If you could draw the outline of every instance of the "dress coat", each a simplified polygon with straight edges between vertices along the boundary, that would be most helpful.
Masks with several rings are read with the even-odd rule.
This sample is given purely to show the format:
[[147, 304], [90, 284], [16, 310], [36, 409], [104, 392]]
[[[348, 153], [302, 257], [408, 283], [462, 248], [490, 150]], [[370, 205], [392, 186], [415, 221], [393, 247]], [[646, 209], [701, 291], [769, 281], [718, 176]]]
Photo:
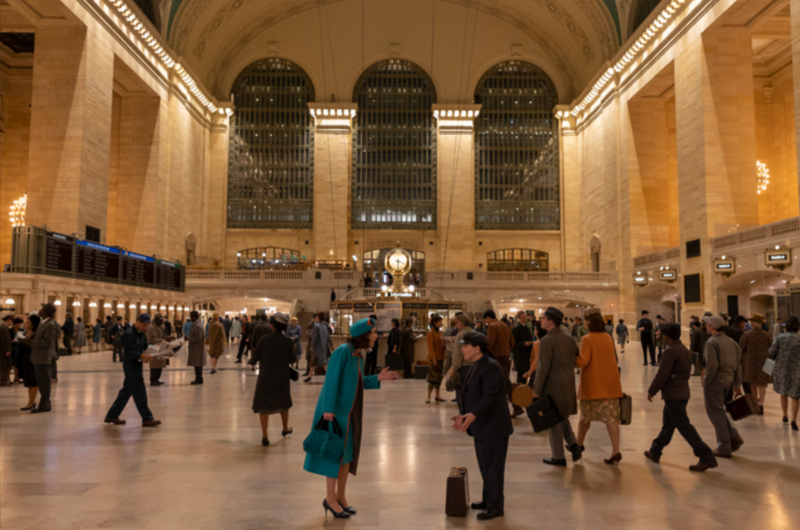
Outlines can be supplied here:
[[61, 329], [57, 322], [50, 318], [41, 322], [31, 340], [32, 353], [31, 354], [31, 363], [37, 365], [51, 365], [58, 357], [58, 342], [60, 337]]
[[354, 353], [351, 343], [344, 343], [336, 349], [329, 360], [327, 374], [314, 414], [312, 424], [313, 429], [325, 413], [333, 413], [342, 430], [345, 434], [344, 445], [344, 455], [341, 461], [335, 461], [307, 454], [304, 465], [305, 471], [337, 479], [340, 465], [350, 463], [350, 473], [356, 476], [361, 440], [361, 407], [364, 389], [380, 389], [380, 383], [377, 375], [363, 376], [364, 360], [360, 352]]
[[512, 335], [514, 339], [513, 356], [514, 364], [517, 371], [522, 374], [527, 372], [530, 368], [530, 361], [532, 350], [532, 346], [526, 346], [524, 342], [534, 342], [533, 334], [528, 326], [518, 323], [512, 330]]
[[574, 369], [579, 350], [574, 338], [564, 333], [560, 326], [557, 326], [547, 332], [540, 342], [536, 374], [533, 389], [534, 394], [544, 397], [550, 395], [562, 417], [566, 418], [570, 415], [577, 414], [577, 404]]
[[[151, 323], [148, 327], [145, 332], [148, 344], [156, 344], [165, 340], [165, 334], [163, 326], [157, 326], [155, 323]], [[167, 365], [167, 360], [162, 358], [154, 358], [149, 363], [151, 370], [156, 369], [164, 369]]]
[[402, 355], [405, 363], [414, 365], [415, 359], [415, 349], [416, 337], [412, 328], [407, 326], [402, 329], [399, 341], [398, 353]]
[[774, 391], [780, 395], [789, 397], [793, 399], [800, 399], [800, 335], [793, 332], [785, 332], [780, 334], [770, 348], [770, 358], [776, 362], [773, 371]]
[[747, 383], [759, 385], [766, 385], [772, 382], [772, 377], [763, 370], [763, 366], [769, 355], [769, 349], [772, 344], [772, 338], [770, 333], [763, 330], [759, 327], [755, 327], [748, 331], [744, 332], [739, 342], [742, 352], [742, 357], [741, 361], [743, 370], [742, 381]]
[[322, 323], [315, 323], [312, 328], [310, 341], [309, 344], [309, 352], [316, 358], [316, 367], [324, 367], [329, 363], [327, 354], [329, 339], [330, 336], [327, 327]]
[[226, 336], [223, 324], [217, 320], [211, 324], [209, 328], [208, 347], [208, 355], [212, 357], [220, 357], [224, 352], [226, 341]]
[[507, 379], [499, 363], [492, 357], [484, 354], [478, 361], [472, 364], [463, 384], [463, 397], [459, 409], [461, 415], [472, 413], [476, 418], [467, 430], [468, 434], [477, 440], [485, 440], [503, 438], [507, 438], [514, 432], [508, 408], [506, 388]]
[[253, 349], [249, 364], [254, 365], [260, 363], [259, 373], [256, 385], [252, 408], [255, 413], [275, 413], [292, 407], [289, 366], [296, 361], [293, 340], [280, 332], [274, 331], [270, 334], [262, 337], [257, 345]]
[[207, 359], [205, 347], [205, 334], [203, 325], [201, 321], [199, 320], [193, 323], [190, 331], [187, 337], [189, 346], [188, 347], [189, 354], [188, 355], [187, 366], [201, 367], [206, 365]]

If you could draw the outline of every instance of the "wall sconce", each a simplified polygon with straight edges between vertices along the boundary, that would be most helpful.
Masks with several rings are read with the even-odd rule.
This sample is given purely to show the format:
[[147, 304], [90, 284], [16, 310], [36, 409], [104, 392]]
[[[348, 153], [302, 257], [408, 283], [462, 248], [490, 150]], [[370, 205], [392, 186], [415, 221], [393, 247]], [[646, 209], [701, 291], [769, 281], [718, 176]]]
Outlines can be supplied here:
[[77, 299], [73, 301], [72, 306], [75, 307], [79, 307], [81, 306], [81, 302]]
[[135, 303], [131, 303], [129, 306], [129, 309], [133, 309], [135, 310], [137, 306], [136, 305]]
[[124, 303], [120, 302], [117, 304], [117, 308], [122, 309], [124, 309]]
[[[157, 305], [153, 304], [150, 307], [150, 309], [155, 310], [157, 310]], [[146, 304], [145, 307], [146, 309]]]
[[58, 299], [53, 302], [54, 307], [55, 306], [61, 306], [62, 304], [60, 299]]
[[97, 307], [97, 303], [93, 301], [92, 300], [89, 304], [89, 306], [90, 308]]

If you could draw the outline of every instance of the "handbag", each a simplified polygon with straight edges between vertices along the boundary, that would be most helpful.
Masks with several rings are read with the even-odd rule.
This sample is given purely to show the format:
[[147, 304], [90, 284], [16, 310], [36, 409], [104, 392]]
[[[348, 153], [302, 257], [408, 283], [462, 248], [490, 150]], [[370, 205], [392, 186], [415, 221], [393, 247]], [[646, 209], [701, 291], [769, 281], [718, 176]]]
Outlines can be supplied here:
[[727, 411], [731, 416], [734, 421], [737, 421], [758, 413], [759, 409], [752, 395], [753, 394], [745, 394], [726, 403], [725, 407]]
[[289, 365], [289, 379], [292, 381], [298, 381], [299, 379], [299, 371], [293, 367]]
[[528, 416], [530, 420], [535, 433], [538, 433], [549, 429], [564, 420], [563, 416], [559, 412], [552, 397], [549, 395], [536, 399], [526, 410]]
[[303, 448], [306, 453], [318, 457], [339, 462], [342, 458], [344, 450], [344, 443], [342, 443], [343, 433], [336, 419], [329, 422], [322, 417], [317, 423], [303, 443]]
[[622, 394], [624, 395], [619, 399], [620, 417], [620, 425], [630, 425], [632, 420], [632, 397], [626, 394]]
[[774, 370], [775, 362], [773, 359], [767, 358], [764, 363], [762, 369], [762, 371], [771, 376], [772, 376]]

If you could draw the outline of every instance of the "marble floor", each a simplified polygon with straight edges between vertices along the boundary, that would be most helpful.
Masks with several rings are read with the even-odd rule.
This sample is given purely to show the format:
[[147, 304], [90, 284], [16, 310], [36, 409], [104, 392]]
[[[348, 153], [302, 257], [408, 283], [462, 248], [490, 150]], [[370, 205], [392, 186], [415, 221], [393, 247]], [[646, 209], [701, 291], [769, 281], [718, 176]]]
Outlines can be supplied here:
[[[646, 402], [645, 391], [656, 369], [642, 366], [638, 346], [632, 343], [622, 359], [623, 388], [634, 400], [634, 423], [622, 428], [622, 463], [615, 469], [602, 463], [611, 450], [604, 428], [595, 424], [589, 436], [583, 461], [564, 469], [545, 466], [540, 460], [550, 454], [546, 435], [534, 435], [526, 417], [515, 419], [506, 472], [506, 516], [484, 523], [473, 517], [451, 518], [444, 515], [445, 479], [450, 466], [467, 466], [473, 500], [480, 496], [481, 481], [470, 438], [452, 431], [448, 419], [456, 410], [455, 403], [424, 404], [425, 382], [416, 380], [384, 383], [383, 389], [367, 392], [364, 437], [359, 475], [349, 481], [348, 497], [359, 513], [346, 522], [323, 516], [324, 478], [304, 472], [302, 442], [308, 431], [321, 384], [294, 383], [291, 421], [296, 434], [282, 440], [278, 416], [270, 423], [270, 447], [261, 447], [258, 418], [250, 409], [256, 374], [233, 364], [234, 357], [223, 358], [216, 376], [206, 374], [204, 386], [189, 386], [193, 374], [180, 363], [164, 372], [165, 387], [147, 388], [151, 408], [164, 425], [144, 430], [132, 401], [124, 412], [127, 426], [108, 426], [101, 422], [122, 383], [121, 364], [112, 364], [110, 351], [60, 359], [52, 413], [36, 415], [18, 411], [25, 402], [24, 388], [0, 388], [0, 526], [3, 530], [120, 528], [175, 529], [309, 529], [339, 527], [392, 529], [469, 527], [557, 529], [793, 529], [800, 528], [800, 436], [782, 424], [778, 397], [769, 391], [765, 416], [748, 418], [738, 424], [746, 443], [733, 460], [721, 460], [720, 467], [700, 475], [686, 468], [696, 461], [686, 443], [677, 435], [657, 466], [641, 456], [660, 428], [661, 404]], [[698, 378], [694, 378], [689, 414], [704, 440], [713, 444], [713, 431], [704, 411]]]

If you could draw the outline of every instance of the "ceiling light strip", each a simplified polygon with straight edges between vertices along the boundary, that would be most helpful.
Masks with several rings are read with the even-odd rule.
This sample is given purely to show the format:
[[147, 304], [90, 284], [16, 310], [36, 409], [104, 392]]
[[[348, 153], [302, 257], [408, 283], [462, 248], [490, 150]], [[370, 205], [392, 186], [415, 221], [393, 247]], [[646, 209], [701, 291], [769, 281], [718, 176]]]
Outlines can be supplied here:
[[687, 0], [673, 0], [640, 36], [628, 49], [626, 53], [620, 58], [614, 66], [609, 68], [595, 84], [583, 100], [572, 109], [571, 114], [576, 116], [583, 111], [601, 94], [603, 89], [615, 73], [620, 74], [646, 45], [650, 41], [660, 34], [670, 19]]

